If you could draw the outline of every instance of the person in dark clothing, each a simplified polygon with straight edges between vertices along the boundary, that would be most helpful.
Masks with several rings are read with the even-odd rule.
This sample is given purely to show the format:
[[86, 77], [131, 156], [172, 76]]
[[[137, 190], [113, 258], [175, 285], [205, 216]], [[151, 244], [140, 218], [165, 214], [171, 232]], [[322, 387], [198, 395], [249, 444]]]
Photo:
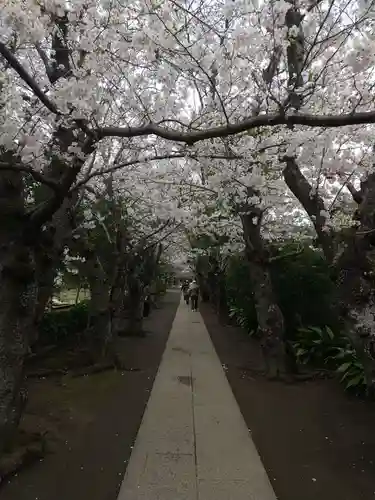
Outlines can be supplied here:
[[195, 280], [190, 284], [189, 289], [189, 293], [191, 301], [191, 306], [193, 311], [197, 311], [198, 309], [198, 302], [199, 288], [197, 283]]
[[151, 299], [149, 294], [147, 294], [144, 301], [144, 306], [143, 315], [146, 319], [149, 316], [151, 307]]
[[186, 280], [182, 285], [181, 288], [184, 298], [185, 301], [188, 306], [189, 304], [189, 284]]

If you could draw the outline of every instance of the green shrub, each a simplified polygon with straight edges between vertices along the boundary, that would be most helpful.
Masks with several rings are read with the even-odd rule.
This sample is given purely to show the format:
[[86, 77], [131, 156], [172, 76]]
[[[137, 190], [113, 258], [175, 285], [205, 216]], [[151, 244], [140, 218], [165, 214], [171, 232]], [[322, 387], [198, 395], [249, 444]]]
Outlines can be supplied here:
[[271, 266], [272, 280], [279, 305], [284, 315], [287, 340], [293, 340], [298, 329], [307, 325], [315, 326], [324, 329], [327, 325], [334, 331], [339, 330], [338, 319], [332, 306], [333, 302], [334, 285], [329, 275], [328, 267], [320, 252], [308, 247], [303, 248], [299, 253], [293, 255], [298, 249], [298, 245], [291, 242], [282, 246], [278, 251], [278, 256], [291, 254], [291, 256], [276, 260]]
[[88, 319], [88, 302], [81, 302], [80, 304], [74, 305], [67, 309], [59, 310], [53, 310], [44, 314], [39, 329], [39, 334], [38, 343], [45, 345], [51, 344], [60, 345], [74, 340], [80, 332], [84, 331], [87, 325]]
[[238, 326], [244, 329], [251, 336], [255, 335], [256, 331], [252, 328], [254, 325], [253, 318], [249, 317], [246, 310], [241, 307], [236, 305], [237, 304], [232, 304], [229, 308], [229, 318], [234, 319]]
[[299, 328], [296, 335], [297, 339], [292, 343], [297, 361], [302, 364], [312, 364], [318, 366], [326, 365], [335, 354], [336, 350], [339, 346], [344, 347], [346, 346], [346, 339], [336, 334], [327, 326], [322, 328], [314, 326]]
[[[275, 294], [284, 317], [286, 340], [291, 347], [299, 363], [328, 368], [337, 372], [346, 389], [354, 390], [360, 393], [365, 387], [365, 377], [362, 364], [358, 359], [349, 340], [341, 332], [339, 320], [332, 305], [334, 301], [334, 284], [329, 274], [329, 269], [320, 252], [307, 246], [302, 249], [298, 243], [288, 242], [277, 248], [271, 246], [271, 273]], [[226, 284], [229, 310], [231, 318], [248, 333], [252, 335], [257, 331], [257, 321], [248, 264], [243, 256], [235, 256], [230, 259], [226, 272]]]
[[336, 362], [337, 366], [336, 372], [340, 375], [340, 382], [344, 385], [346, 390], [355, 390], [361, 393], [366, 391], [366, 380], [363, 366], [357, 356], [355, 350], [348, 344], [344, 348], [340, 347], [336, 348], [336, 352], [332, 357], [333, 361]]
[[298, 362], [304, 364], [310, 364], [316, 366], [321, 366], [325, 365], [336, 372], [340, 377], [340, 381], [344, 386], [346, 390], [354, 390], [357, 392], [363, 392], [366, 387], [366, 381], [363, 366], [359, 360], [348, 338], [341, 334], [336, 334], [328, 327], [323, 328], [313, 327], [299, 328], [297, 335], [297, 340], [292, 344]]
[[257, 331], [257, 320], [256, 313], [251, 285], [249, 279], [248, 265], [245, 259], [238, 257], [233, 257], [228, 264], [226, 275], [226, 290], [230, 317], [241, 327], [245, 329], [249, 333]]
[[[301, 249], [297, 244], [288, 243], [274, 251], [277, 258], [271, 262], [271, 272], [275, 293], [285, 321], [286, 337], [289, 341], [294, 341], [297, 330], [307, 324], [321, 328], [328, 326], [334, 331], [339, 328], [337, 318], [332, 308], [334, 288], [327, 265], [319, 252], [308, 247]], [[239, 256], [231, 258], [226, 270], [226, 284], [229, 310], [232, 311], [232, 316], [238, 324], [244, 325], [248, 332], [257, 331], [257, 320], [249, 271], [248, 264], [244, 257]]]

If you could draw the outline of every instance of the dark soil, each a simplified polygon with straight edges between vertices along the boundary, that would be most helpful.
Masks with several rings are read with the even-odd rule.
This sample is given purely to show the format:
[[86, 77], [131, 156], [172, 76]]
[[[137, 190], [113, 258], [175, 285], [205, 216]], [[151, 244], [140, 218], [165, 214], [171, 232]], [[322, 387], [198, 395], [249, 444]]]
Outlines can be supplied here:
[[28, 408], [21, 426], [24, 431], [45, 433], [48, 452], [43, 459], [24, 469], [1, 485], [0, 496], [2, 500], [116, 500], [136, 436], [177, 308], [180, 297], [178, 292], [168, 292], [159, 307], [145, 321], [146, 336], [141, 338], [124, 338], [119, 341], [120, 356], [124, 366], [131, 368], [125, 371], [111, 370], [80, 377], [61, 376], [30, 380]]
[[375, 499], [375, 405], [346, 395], [337, 380], [314, 380], [307, 382], [291, 384], [267, 381], [256, 372], [263, 367], [258, 344], [238, 328], [220, 325], [215, 314], [209, 305], [203, 303], [201, 310], [203, 317], [245, 420], [257, 447], [279, 500], [366, 500]]

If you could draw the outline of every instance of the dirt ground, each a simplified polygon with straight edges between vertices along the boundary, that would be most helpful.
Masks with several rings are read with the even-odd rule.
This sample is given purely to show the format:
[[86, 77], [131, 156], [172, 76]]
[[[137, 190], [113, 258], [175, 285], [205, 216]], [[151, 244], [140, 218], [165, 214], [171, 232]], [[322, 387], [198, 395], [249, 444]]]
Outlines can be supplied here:
[[293, 384], [268, 381], [250, 370], [263, 367], [258, 345], [238, 328], [220, 325], [210, 306], [203, 303], [201, 312], [245, 420], [264, 463], [279, 500], [366, 500], [375, 499], [375, 405], [347, 396], [335, 380], [322, 380]]
[[2, 500], [116, 500], [118, 492], [153, 383], [177, 308], [180, 295], [175, 292], [168, 292], [159, 309], [155, 310], [145, 322], [146, 337], [121, 339], [121, 356], [125, 366], [132, 370], [126, 371], [108, 371], [88, 376], [73, 378], [67, 376], [44, 379], [30, 380], [29, 404], [21, 427], [28, 430], [47, 432], [46, 436], [48, 453], [41, 461], [28, 467], [1, 485], [0, 496]]

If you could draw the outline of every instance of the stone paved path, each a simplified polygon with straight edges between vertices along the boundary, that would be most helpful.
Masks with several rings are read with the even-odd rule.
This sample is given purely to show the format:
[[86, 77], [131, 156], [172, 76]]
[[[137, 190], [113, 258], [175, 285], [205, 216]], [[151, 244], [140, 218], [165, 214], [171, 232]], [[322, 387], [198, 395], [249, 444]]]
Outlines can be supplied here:
[[273, 490], [229, 385], [200, 314], [191, 310], [181, 301], [170, 335], [119, 494], [118, 500], [276, 500]]

